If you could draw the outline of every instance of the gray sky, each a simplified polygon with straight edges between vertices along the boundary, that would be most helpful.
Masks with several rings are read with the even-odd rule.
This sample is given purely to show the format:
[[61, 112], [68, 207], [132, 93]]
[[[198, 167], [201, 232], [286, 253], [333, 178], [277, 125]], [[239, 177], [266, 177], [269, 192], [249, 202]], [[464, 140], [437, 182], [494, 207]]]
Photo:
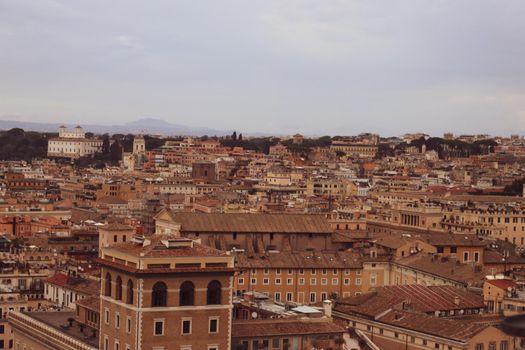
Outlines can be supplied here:
[[118, 124], [149, 116], [188, 126], [238, 130], [245, 132], [328, 134], [352, 134], [369, 131], [390, 135], [418, 131], [440, 134], [444, 131], [500, 134], [525, 133], [525, 0], [387, 0], [343, 1], [241, 0], [237, 1], [115, 0], [0, 0], [0, 119], [12, 119], [90, 124]]

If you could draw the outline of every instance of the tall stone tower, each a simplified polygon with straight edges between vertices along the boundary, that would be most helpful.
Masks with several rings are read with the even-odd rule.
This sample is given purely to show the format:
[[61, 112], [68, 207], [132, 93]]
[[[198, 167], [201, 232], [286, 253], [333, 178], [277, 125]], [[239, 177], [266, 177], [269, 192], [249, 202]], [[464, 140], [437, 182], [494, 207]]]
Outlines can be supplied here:
[[145, 141], [144, 137], [139, 135], [140, 136], [135, 136], [133, 142], [133, 154], [138, 155], [144, 153], [145, 153]]
[[138, 135], [134, 137], [133, 144], [133, 152], [135, 167], [142, 167], [142, 166], [146, 159], [146, 146], [144, 137], [140, 135]]
[[102, 248], [100, 261], [102, 277], [100, 335], [100, 350], [176, 349], [181, 350], [225, 350], [230, 348], [232, 313], [232, 283], [235, 270], [232, 256], [183, 238], [158, 235], [146, 238], [142, 237], [135, 237], [130, 241]]

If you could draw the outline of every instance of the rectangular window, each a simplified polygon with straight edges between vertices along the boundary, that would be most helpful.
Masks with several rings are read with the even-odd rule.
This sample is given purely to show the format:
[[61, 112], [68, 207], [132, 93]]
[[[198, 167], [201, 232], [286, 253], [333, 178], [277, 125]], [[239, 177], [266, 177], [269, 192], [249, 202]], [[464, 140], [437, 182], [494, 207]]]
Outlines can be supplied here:
[[269, 285], [269, 278], [263, 278], [263, 285]]
[[281, 302], [281, 293], [279, 292], [275, 292], [275, 301], [279, 302], [280, 300]]
[[377, 275], [376, 273], [372, 273], [370, 276], [370, 284], [373, 286], [375, 286], [377, 282]]
[[338, 278], [332, 278], [332, 285], [338, 285]]
[[348, 278], [344, 278], [344, 285], [350, 285], [350, 279]]
[[238, 285], [244, 285], [244, 278], [238, 278]]
[[190, 335], [192, 330], [192, 324], [191, 319], [187, 318], [183, 319], [182, 318], [181, 333], [183, 335]]
[[356, 278], [356, 285], [361, 285], [361, 278]]
[[257, 279], [256, 278], [252, 278], [251, 280], [251, 284], [254, 285], [258, 284], [257, 283]]
[[315, 303], [316, 301], [316, 294], [315, 292], [311, 292], [310, 295], [310, 303]]
[[118, 329], [120, 328], [120, 315], [117, 311], [115, 314], [115, 328]]
[[481, 343], [479, 343], [475, 345], [475, 350], [484, 350], [484, 345]]
[[311, 278], [310, 281], [310, 285], [316, 285], [316, 278]]
[[109, 309], [107, 308], [105, 308], [104, 316], [104, 320], [106, 324], [109, 324], [109, 317], [110, 319], [109, 313]]
[[322, 278], [321, 281], [321, 285], [327, 285], [327, 278]]
[[287, 285], [293, 285], [293, 279], [292, 278], [288, 278], [287, 281]]
[[131, 333], [131, 317], [127, 317], [126, 327], [126, 331], [127, 333]]
[[218, 329], [219, 325], [218, 318], [216, 317], [214, 317], [209, 319], [209, 333], [218, 333]]
[[304, 278], [300, 278], [299, 281], [299, 285], [304, 285], [305, 283], [305, 279]]
[[276, 278], [275, 281], [276, 286], [277, 285], [281, 285], [281, 278]]
[[293, 300], [293, 294], [290, 292], [289, 291], [286, 295], [286, 299], [288, 302], [292, 302]]
[[164, 320], [156, 320], [158, 319], [154, 320], [154, 335], [156, 336], [160, 336], [164, 335]]

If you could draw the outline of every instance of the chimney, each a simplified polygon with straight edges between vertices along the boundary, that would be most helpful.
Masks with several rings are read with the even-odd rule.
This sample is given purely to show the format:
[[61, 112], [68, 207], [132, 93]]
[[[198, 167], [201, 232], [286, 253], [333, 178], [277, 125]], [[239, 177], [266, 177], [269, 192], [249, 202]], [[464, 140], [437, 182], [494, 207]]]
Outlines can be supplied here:
[[460, 304], [460, 300], [459, 296], [455, 295], [457, 296], [454, 296], [454, 304], [457, 306], [461, 305]]
[[323, 303], [323, 307], [325, 316], [331, 318], [332, 316], [332, 301], [330, 300], [324, 300]]

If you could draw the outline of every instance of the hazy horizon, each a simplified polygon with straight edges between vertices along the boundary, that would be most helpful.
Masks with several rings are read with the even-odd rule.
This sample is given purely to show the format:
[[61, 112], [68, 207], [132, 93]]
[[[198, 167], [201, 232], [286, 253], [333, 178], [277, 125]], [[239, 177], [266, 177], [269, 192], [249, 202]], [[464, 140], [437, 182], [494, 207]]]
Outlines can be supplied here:
[[390, 1], [226, 1], [216, 2], [152, 1], [73, 2], [54, 0], [0, 0], [0, 119], [90, 125], [118, 125], [144, 118], [153, 118], [190, 127], [281, 135], [299, 132], [308, 135], [341, 135], [373, 132], [387, 136], [419, 131], [440, 137], [444, 132], [494, 135], [525, 134], [525, 22], [521, 17], [525, 3], [517, 0], [501, 1], [449, 0], [426, 2], [414, 0]]

